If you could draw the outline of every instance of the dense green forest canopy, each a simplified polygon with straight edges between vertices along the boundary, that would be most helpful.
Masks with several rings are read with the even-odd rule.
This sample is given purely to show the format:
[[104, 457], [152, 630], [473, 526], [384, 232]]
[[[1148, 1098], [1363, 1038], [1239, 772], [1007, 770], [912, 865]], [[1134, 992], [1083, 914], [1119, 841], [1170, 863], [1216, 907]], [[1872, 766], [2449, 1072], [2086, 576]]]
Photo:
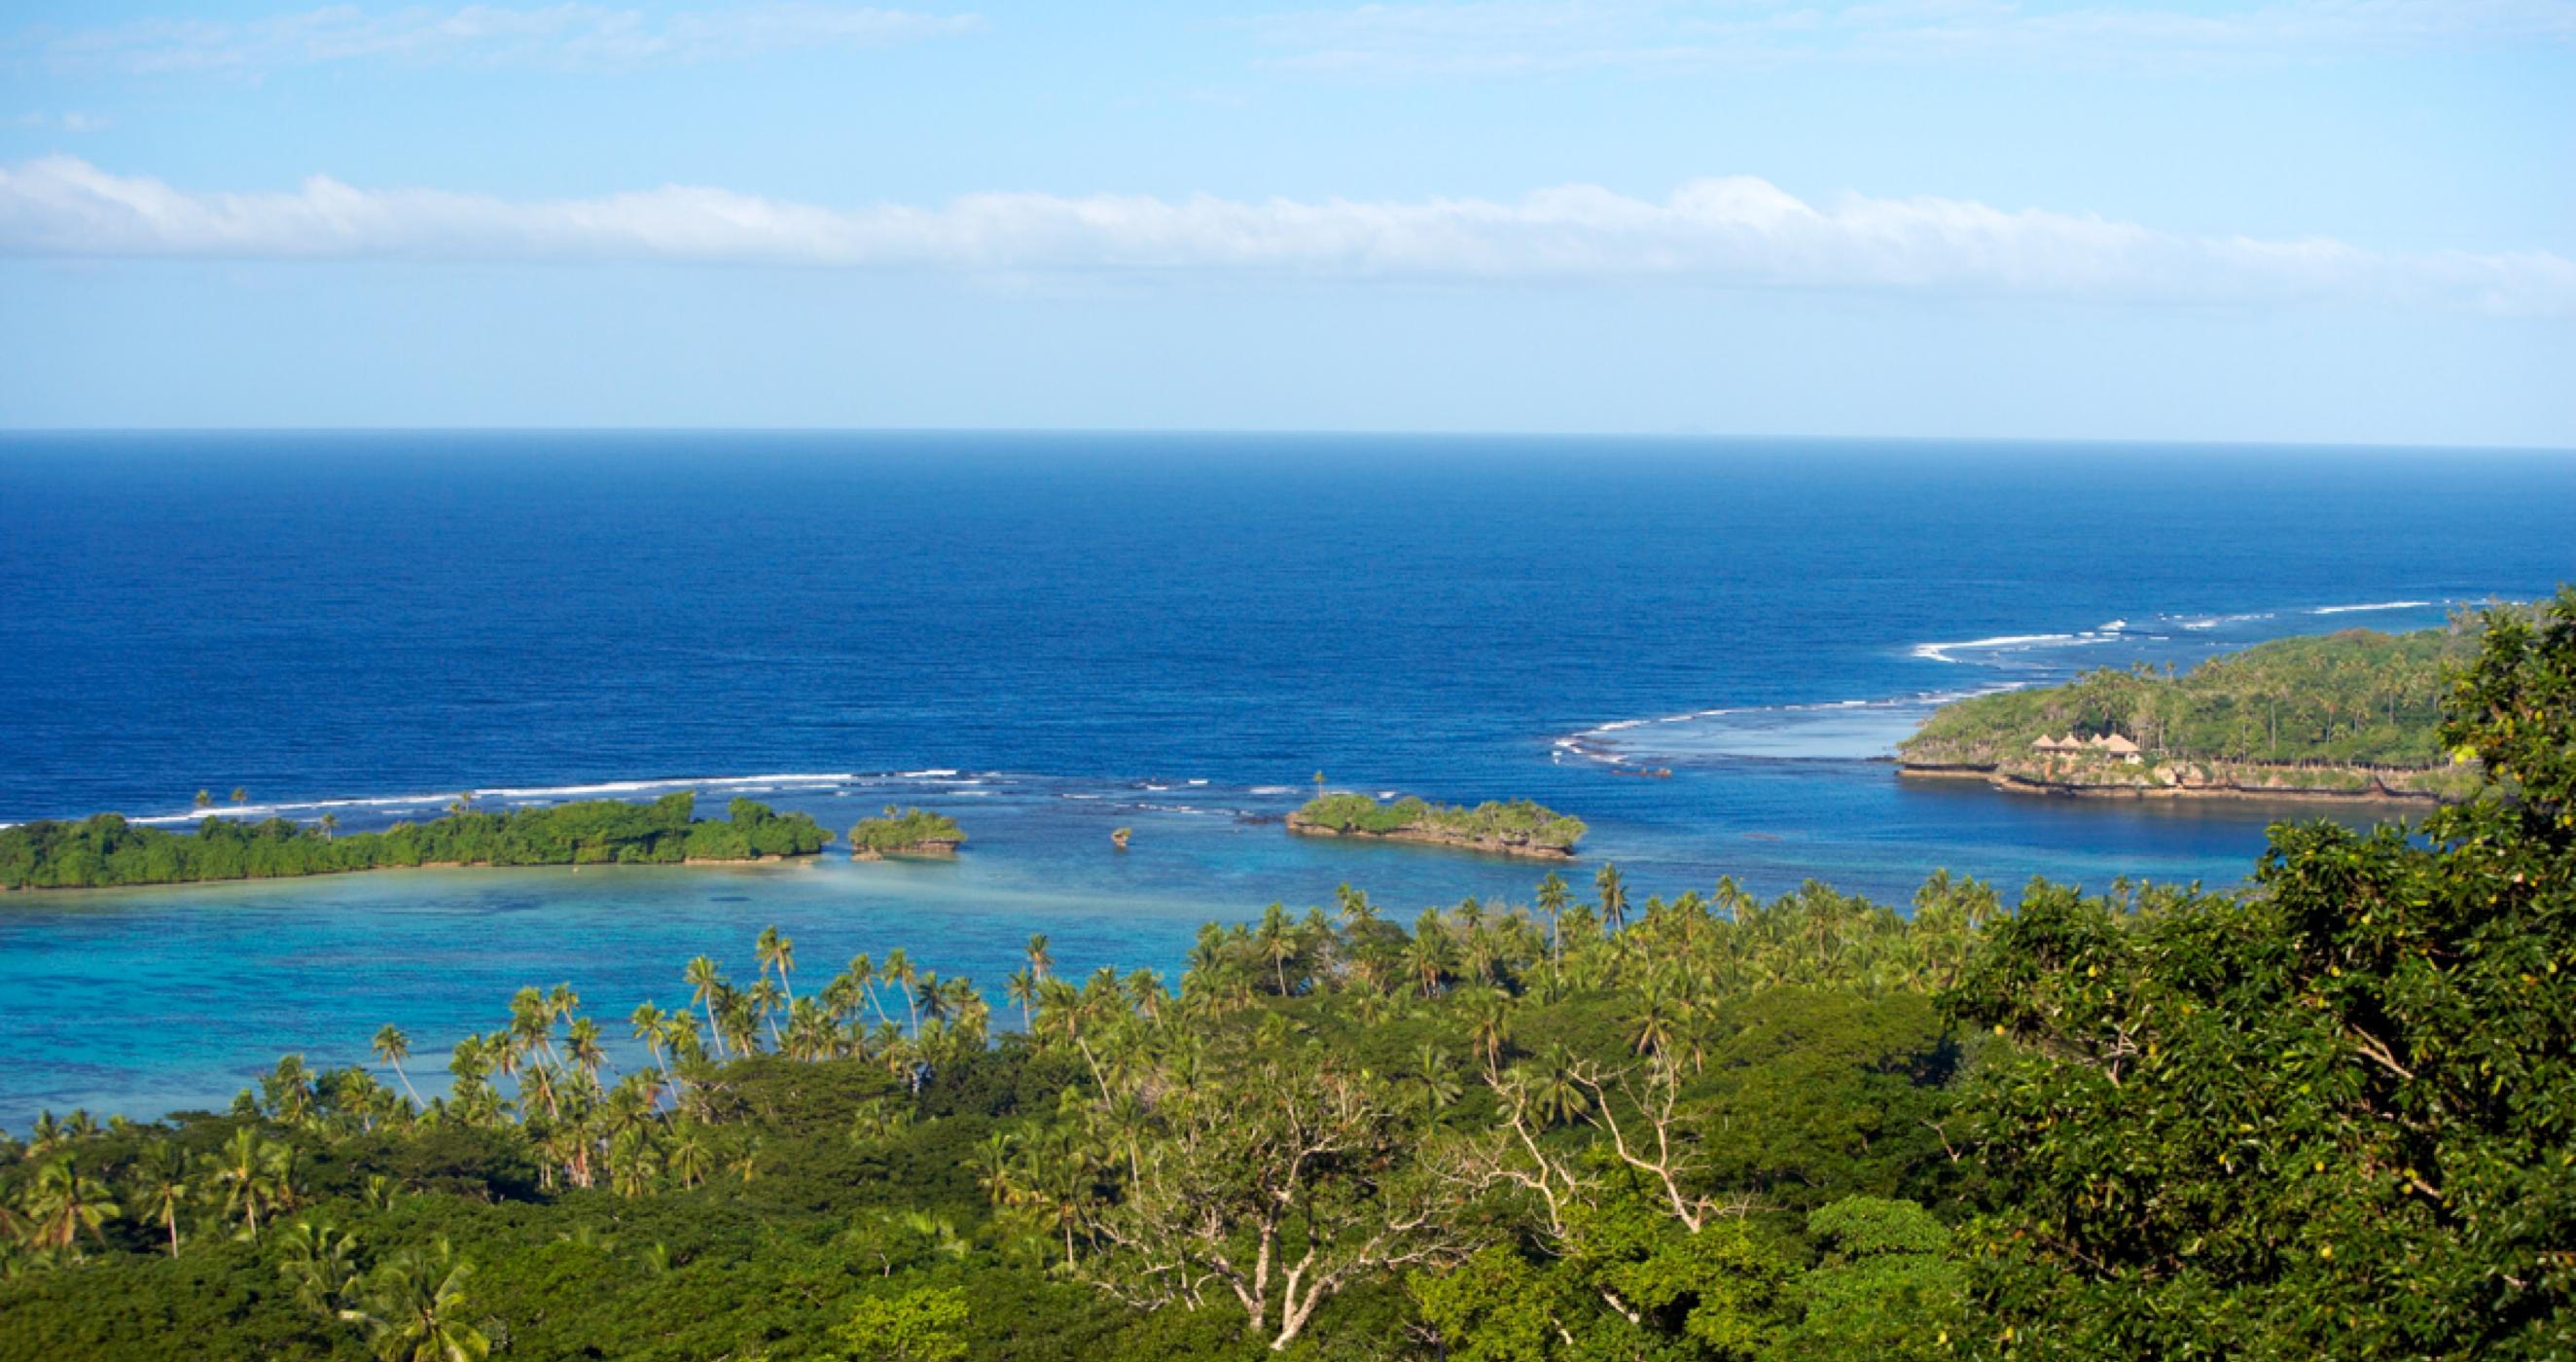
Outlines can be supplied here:
[[694, 820], [694, 794], [683, 791], [643, 804], [605, 799], [487, 814], [461, 802], [446, 815], [424, 823], [398, 823], [382, 831], [339, 835], [331, 822], [304, 824], [278, 817], [255, 823], [209, 816], [188, 832], [171, 832], [104, 813], [81, 821], [42, 821], [0, 829], [0, 889], [94, 887], [287, 877], [438, 864], [510, 866], [653, 864], [815, 854], [830, 836], [803, 813], [779, 814], [759, 802], [736, 798], [723, 819]]
[[1528, 800], [1489, 801], [1473, 807], [1437, 805], [1412, 796], [1385, 803], [1360, 793], [1335, 792], [1318, 796], [1299, 809], [1294, 817], [1303, 823], [1347, 833], [1353, 831], [1383, 835], [1405, 832], [1427, 833], [1464, 839], [1536, 846], [1571, 851], [1587, 830], [1583, 822]]
[[851, 828], [847, 837], [854, 854], [894, 854], [928, 848], [953, 849], [966, 841], [966, 834], [952, 817], [916, 808], [899, 810], [889, 804], [881, 816], [861, 820]]
[[2449, 755], [2437, 737], [2448, 671], [2476, 655], [2476, 624], [2466, 619], [2448, 628], [2396, 635], [2356, 629], [2325, 636], [2275, 640], [2204, 662], [2178, 675], [2146, 668], [2098, 670], [2064, 685], [1974, 697], [1945, 706], [1899, 748], [1905, 760], [1929, 764], [1983, 765], [2030, 756], [2032, 742], [2043, 737], [2125, 735], [2156, 756], [2259, 762], [2333, 762], [2421, 768], [2443, 764]]
[[144, 1125], [49, 1117], [0, 1151], [0, 1358], [166, 1358], [1560, 1359], [2565, 1358], [2576, 1349], [2576, 669], [2576, 591], [2532, 619], [2500, 618], [2448, 693], [2443, 744], [2470, 749], [2496, 778], [2479, 799], [2406, 827], [2278, 826], [2249, 891], [2030, 885], [2010, 909], [1986, 886], [1936, 874], [1905, 914], [1813, 885], [1764, 903], [1728, 884], [1637, 903], [1609, 865], [1583, 894], [1550, 874], [1525, 907], [1463, 902], [1396, 923], [1352, 889], [1327, 910], [1204, 929], [1176, 985], [1149, 971], [1061, 978], [1041, 937], [997, 1002], [904, 956], [799, 965], [791, 939], [763, 932], [745, 979], [702, 957], [613, 1029], [566, 986], [525, 990], [446, 1059], [446, 1091], [421, 1097], [401, 1032], [376, 1034], [381, 1069], [313, 1070], [291, 1055], [229, 1110]]

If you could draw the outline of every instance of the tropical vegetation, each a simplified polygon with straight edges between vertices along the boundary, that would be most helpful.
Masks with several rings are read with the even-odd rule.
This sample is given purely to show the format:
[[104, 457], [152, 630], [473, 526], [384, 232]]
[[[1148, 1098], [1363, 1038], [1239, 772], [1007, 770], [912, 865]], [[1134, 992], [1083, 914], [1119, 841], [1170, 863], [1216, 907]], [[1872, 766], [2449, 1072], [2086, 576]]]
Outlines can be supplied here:
[[1528, 800], [1490, 801], [1471, 807], [1440, 805], [1409, 796], [1386, 803], [1360, 793], [1336, 792], [1317, 795], [1291, 816], [1290, 825], [1300, 830], [1393, 837], [1405, 836], [1509, 847], [1523, 847], [1570, 853], [1586, 831], [1585, 823]]
[[[2146, 666], [2096, 670], [2066, 684], [1971, 697], [1942, 706], [1898, 751], [1914, 767], [1990, 769], [2056, 783], [2209, 786], [2256, 781], [2359, 793], [2372, 787], [2371, 772], [2393, 790], [2456, 797], [2475, 787], [2475, 771], [2456, 768], [2439, 736], [2446, 675], [2477, 651], [2480, 616], [2463, 616], [2446, 628], [2398, 635], [2355, 629], [2326, 636], [2280, 639], [2209, 660], [2179, 674]], [[2131, 764], [2091, 750], [2061, 754], [2034, 745], [2069, 738], [2085, 746], [2117, 736], [2137, 744], [2140, 760]]]
[[291, 877], [424, 865], [530, 866], [676, 863], [688, 860], [738, 860], [815, 854], [830, 836], [803, 813], [780, 814], [753, 800], [734, 798], [723, 819], [694, 819], [694, 795], [683, 790], [647, 803], [601, 800], [487, 813], [462, 800], [442, 817], [423, 823], [398, 822], [381, 831], [339, 834], [335, 817], [305, 824], [278, 817], [252, 823], [210, 815], [186, 832], [172, 832], [107, 813], [76, 821], [41, 821], [0, 828], [0, 889], [92, 887]]
[[763, 932], [746, 981], [702, 956], [612, 1034], [568, 986], [521, 991], [492, 1030], [454, 1045], [443, 1092], [415, 1094], [400, 1031], [377, 1033], [377, 1072], [285, 1059], [228, 1110], [142, 1124], [49, 1116], [0, 1152], [0, 1359], [253, 1357], [1719, 1359], [2565, 1357], [2576, 1351], [2576, 731], [2576, 727], [2576, 591], [2529, 617], [2499, 617], [2446, 689], [2443, 746], [2472, 754], [2491, 777], [2476, 800], [2372, 831], [2282, 824], [2244, 891], [2114, 884], [2101, 894], [2035, 881], [2009, 906], [1987, 885], [1935, 874], [1905, 913], [1813, 885], [1765, 902], [1728, 883], [1639, 902], [1611, 865], [1583, 893], [1551, 873], [1523, 906], [1462, 901], [1397, 923], [1357, 889], [1324, 908], [1205, 928], [1176, 983], [1149, 971], [1064, 978], [1044, 937], [1008, 982], [1009, 1026], [976, 989], [895, 954], [801, 972], [792, 939]]
[[918, 808], [901, 809], [888, 805], [881, 816], [863, 819], [851, 828], [847, 838], [854, 855], [865, 857], [926, 852], [937, 853], [951, 852], [966, 841], [966, 834], [952, 817]]

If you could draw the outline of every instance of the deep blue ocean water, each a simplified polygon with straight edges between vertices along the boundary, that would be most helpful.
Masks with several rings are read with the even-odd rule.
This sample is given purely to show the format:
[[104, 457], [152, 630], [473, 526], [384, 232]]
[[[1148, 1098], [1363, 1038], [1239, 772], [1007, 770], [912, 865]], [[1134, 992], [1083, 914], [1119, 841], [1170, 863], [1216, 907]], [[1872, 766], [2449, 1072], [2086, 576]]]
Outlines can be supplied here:
[[2279, 633], [2432, 625], [2461, 602], [2535, 596], [2576, 575], [2576, 456], [2463, 451], [1373, 437], [1369, 436], [490, 434], [0, 435], [0, 822], [97, 811], [184, 817], [194, 790], [246, 788], [253, 809], [381, 824], [477, 789], [487, 807], [662, 780], [811, 810], [835, 828], [891, 799], [955, 811], [974, 838], [958, 865], [592, 872], [412, 872], [310, 882], [0, 898], [0, 1123], [75, 1104], [135, 1114], [221, 1102], [282, 1050], [347, 1063], [385, 1020], [409, 1029], [428, 1063], [465, 1028], [494, 1026], [516, 985], [570, 980], [603, 1012], [678, 995], [679, 963], [705, 951], [748, 971], [751, 936], [777, 922], [814, 972], [900, 943], [927, 966], [998, 982], [1032, 930], [1050, 933], [1061, 965], [1174, 968], [1198, 922], [1323, 901], [1348, 880], [1404, 915], [1467, 894], [1525, 900], [1540, 868], [1430, 851], [1294, 841], [1272, 823], [1322, 770], [1334, 786], [1463, 800], [1529, 795], [1591, 821], [1583, 866], [1617, 860], [1642, 896], [1736, 878], [1771, 893], [1811, 876], [1899, 903], [1933, 867], [1992, 878], [2238, 880], [2280, 807], [2075, 804], [1902, 784], [1874, 760], [1939, 698], [2139, 660], [2182, 662]]

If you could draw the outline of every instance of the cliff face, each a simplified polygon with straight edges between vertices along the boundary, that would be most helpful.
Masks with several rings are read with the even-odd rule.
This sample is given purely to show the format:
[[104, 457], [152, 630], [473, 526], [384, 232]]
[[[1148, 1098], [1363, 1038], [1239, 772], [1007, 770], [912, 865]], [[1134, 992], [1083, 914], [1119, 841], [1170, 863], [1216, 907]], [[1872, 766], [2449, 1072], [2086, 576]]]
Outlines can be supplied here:
[[1290, 832], [1308, 836], [1346, 837], [1439, 846], [1488, 854], [1561, 861], [1575, 859], [1571, 849], [1520, 839], [1501, 837], [1474, 837], [1416, 824], [1388, 831], [1347, 828], [1321, 823], [1293, 813], [1285, 820]]
[[854, 849], [852, 856], [853, 861], [879, 861], [891, 858], [954, 858], [958, 853], [962, 840], [927, 839], [894, 847], [874, 847], [862, 846]]
[[2474, 767], [2393, 768], [2358, 765], [2284, 764], [2148, 756], [2135, 763], [2093, 757], [1976, 759], [1975, 754], [1947, 752], [1944, 760], [1926, 760], [1911, 752], [1898, 766], [1901, 777], [1981, 779], [1998, 789], [2024, 793], [2123, 798], [2224, 798], [2410, 801], [2432, 803], [2457, 801], [2473, 793], [2480, 779]]

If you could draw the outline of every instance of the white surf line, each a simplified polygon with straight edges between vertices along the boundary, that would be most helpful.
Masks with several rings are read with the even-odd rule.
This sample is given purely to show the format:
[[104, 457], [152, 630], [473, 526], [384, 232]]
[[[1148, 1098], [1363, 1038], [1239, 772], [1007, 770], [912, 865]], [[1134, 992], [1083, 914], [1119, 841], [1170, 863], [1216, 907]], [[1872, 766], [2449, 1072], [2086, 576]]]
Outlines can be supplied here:
[[1717, 707], [1662, 717], [1613, 721], [1551, 740], [1552, 756], [1559, 760], [1566, 753], [1603, 764], [1626, 765], [1640, 758], [1615, 749], [1620, 737], [1640, 729], [1709, 719], [1768, 714], [1799, 714], [1878, 709], [1934, 708], [1953, 702], [2028, 688], [2041, 682], [2034, 680], [2012, 680], [1970, 689], [1919, 692], [1906, 696], [1752, 706]]
[[442, 808], [460, 798], [515, 803], [555, 803], [586, 799], [654, 796], [689, 790], [712, 792], [809, 793], [841, 792], [851, 787], [908, 781], [962, 785], [980, 784], [983, 776], [961, 776], [952, 768], [915, 771], [871, 773], [796, 773], [653, 778], [547, 786], [485, 787], [394, 795], [212, 805], [182, 812], [129, 816], [127, 822], [149, 826], [197, 823], [210, 816], [236, 821], [280, 817], [309, 819], [327, 813], [355, 810], [387, 811]]

